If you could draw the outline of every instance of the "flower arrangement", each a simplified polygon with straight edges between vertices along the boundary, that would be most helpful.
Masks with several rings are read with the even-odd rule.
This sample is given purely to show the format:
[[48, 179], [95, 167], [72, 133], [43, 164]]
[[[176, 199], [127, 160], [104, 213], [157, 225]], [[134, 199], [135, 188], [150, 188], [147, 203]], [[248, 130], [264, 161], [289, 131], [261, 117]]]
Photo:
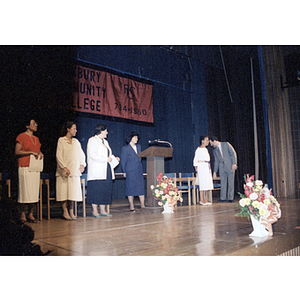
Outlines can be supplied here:
[[167, 202], [170, 206], [174, 206], [177, 202], [178, 201], [182, 202], [184, 200], [180, 196], [178, 192], [178, 188], [173, 181], [171, 177], [169, 178], [160, 172], [157, 176], [157, 180], [158, 184], [156, 186], [152, 185], [150, 186], [152, 193], [154, 196], [158, 201], [158, 205], [162, 206], [166, 204]]
[[245, 181], [244, 188], [244, 194], [239, 193], [241, 199], [237, 205], [240, 209], [240, 212], [235, 215], [237, 216], [250, 218], [248, 216], [252, 216], [259, 221], [262, 219], [262, 223], [273, 223], [279, 219], [281, 215], [280, 205], [272, 194], [272, 191], [267, 188], [268, 187], [263, 187], [263, 182], [260, 180], [254, 180], [254, 175], [250, 177], [248, 173], [246, 177], [244, 174]]

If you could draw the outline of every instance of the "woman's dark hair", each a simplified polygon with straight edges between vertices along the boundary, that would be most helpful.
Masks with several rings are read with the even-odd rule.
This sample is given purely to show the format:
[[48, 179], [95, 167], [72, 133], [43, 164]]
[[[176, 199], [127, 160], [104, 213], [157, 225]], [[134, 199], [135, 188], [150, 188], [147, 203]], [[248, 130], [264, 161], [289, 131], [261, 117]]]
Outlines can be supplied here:
[[95, 128], [95, 135], [99, 135], [101, 132], [106, 130], [107, 129], [108, 129], [107, 125], [103, 124], [97, 124]]
[[67, 132], [67, 129], [71, 129], [71, 127], [76, 123], [72, 121], [67, 121], [63, 126], [61, 130], [61, 137], [66, 136]]
[[31, 120], [33, 120], [37, 123], [34, 118], [29, 118], [31, 117], [27, 118], [26, 119], [23, 123], [25, 126], [26, 128], [26, 126], [30, 126]]
[[201, 135], [199, 141], [200, 143], [201, 146], [203, 140], [207, 137], [209, 136], [206, 135], [202, 135], [202, 137]]
[[32, 119], [26, 119], [24, 122], [25, 127], [30, 125]]
[[133, 132], [128, 133], [126, 137], [126, 144], [129, 144], [131, 140], [134, 136], [137, 136], [139, 140], [139, 134], [135, 132], [131, 131]]

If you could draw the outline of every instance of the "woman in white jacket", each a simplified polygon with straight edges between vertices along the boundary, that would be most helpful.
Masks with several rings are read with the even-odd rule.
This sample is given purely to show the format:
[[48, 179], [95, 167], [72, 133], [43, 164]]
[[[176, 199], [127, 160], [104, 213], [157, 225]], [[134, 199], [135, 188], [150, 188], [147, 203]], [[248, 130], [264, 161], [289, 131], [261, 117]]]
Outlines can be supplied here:
[[[67, 220], [75, 220], [76, 218], [73, 212], [73, 207], [74, 201], [82, 201], [81, 185], [80, 180], [81, 173], [84, 171], [86, 165], [85, 156], [80, 143], [75, 137], [77, 130], [75, 122], [67, 122], [62, 130], [62, 137], [59, 138], [57, 146], [56, 157], [57, 162], [56, 181], [56, 201], [62, 202], [63, 214], [63, 218]], [[69, 213], [68, 210], [68, 205], [69, 207]]]
[[[87, 203], [92, 203], [92, 217], [99, 218], [102, 216], [112, 216], [107, 213], [105, 207], [112, 203], [112, 180], [115, 178], [114, 173], [114, 164], [118, 163], [120, 159], [112, 155], [112, 151], [106, 138], [108, 134], [107, 126], [102, 124], [98, 124], [95, 129], [95, 135], [88, 140], [87, 149], [88, 170], [87, 175]], [[100, 213], [98, 213], [98, 205], [100, 205]]]

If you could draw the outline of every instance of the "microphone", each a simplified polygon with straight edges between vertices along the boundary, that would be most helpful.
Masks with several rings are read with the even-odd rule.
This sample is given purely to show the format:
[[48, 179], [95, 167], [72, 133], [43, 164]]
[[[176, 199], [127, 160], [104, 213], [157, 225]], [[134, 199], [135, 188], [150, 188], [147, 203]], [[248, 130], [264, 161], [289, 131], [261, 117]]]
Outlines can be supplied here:
[[167, 144], [171, 147], [169, 148], [172, 148], [172, 144], [170, 142], [166, 141], [164, 141], [159, 140], [156, 142], [160, 143]]
[[150, 139], [148, 142], [150, 144], [156, 142], [158, 142], [157, 138], [156, 140], [151, 141]]
[[162, 144], [167, 145], [165, 144], [169, 145], [170, 148], [172, 148], [172, 144], [170, 142], [166, 141], [162, 141], [159, 139], [157, 139], [152, 141], [150, 140], [149, 139], [149, 144]]

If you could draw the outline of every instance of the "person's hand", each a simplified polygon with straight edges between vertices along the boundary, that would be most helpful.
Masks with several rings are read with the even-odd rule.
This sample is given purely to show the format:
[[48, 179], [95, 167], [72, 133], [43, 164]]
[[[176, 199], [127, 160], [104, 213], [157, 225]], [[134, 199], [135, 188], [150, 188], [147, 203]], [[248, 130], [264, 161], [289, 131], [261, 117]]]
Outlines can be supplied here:
[[79, 169], [81, 173], [83, 173], [85, 168], [83, 165], [80, 165]]
[[119, 161], [120, 161], [120, 158], [118, 157], [115, 158]]
[[70, 170], [69, 169], [65, 167], [64, 170], [65, 171], [67, 178], [70, 174]]
[[217, 179], [217, 175], [215, 171], [213, 174], [213, 179], [216, 180]]
[[237, 168], [237, 165], [235, 164], [232, 165], [232, 169], [234, 172]]
[[31, 152], [32, 156], [33, 154], [36, 159], [36, 161], [39, 157], [39, 154], [35, 152]]
[[107, 160], [108, 162], [112, 162], [112, 158], [110, 157], [108, 157]]
[[43, 153], [41, 151], [38, 155], [38, 158], [41, 159], [44, 157]]

